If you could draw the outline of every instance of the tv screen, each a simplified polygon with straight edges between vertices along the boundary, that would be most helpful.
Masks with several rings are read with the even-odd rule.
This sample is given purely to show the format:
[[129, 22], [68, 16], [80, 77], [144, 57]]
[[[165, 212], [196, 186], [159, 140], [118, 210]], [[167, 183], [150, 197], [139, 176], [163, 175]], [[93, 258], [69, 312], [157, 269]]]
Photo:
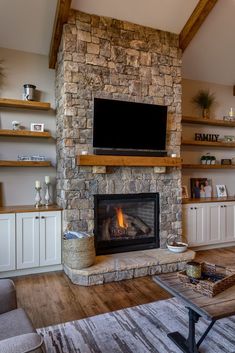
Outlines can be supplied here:
[[106, 99], [94, 98], [94, 114], [93, 137], [93, 148], [139, 150], [165, 150], [166, 136], [167, 112], [167, 106], [122, 101]]

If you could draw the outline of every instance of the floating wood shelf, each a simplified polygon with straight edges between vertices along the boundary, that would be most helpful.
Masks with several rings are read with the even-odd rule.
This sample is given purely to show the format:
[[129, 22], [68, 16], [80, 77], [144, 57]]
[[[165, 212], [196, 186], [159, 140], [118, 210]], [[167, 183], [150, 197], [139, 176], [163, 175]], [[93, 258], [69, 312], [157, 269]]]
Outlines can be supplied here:
[[50, 161], [16, 161], [0, 160], [0, 167], [50, 167], [52, 166]]
[[213, 164], [208, 165], [206, 164], [182, 164], [182, 168], [187, 169], [235, 169], [235, 165], [231, 165]]
[[52, 137], [50, 132], [38, 132], [26, 130], [14, 130], [0, 129], [0, 136], [15, 137], [28, 137], [45, 138], [50, 138]]
[[182, 119], [182, 123], [188, 123], [204, 125], [216, 126], [231, 127], [235, 127], [235, 122], [231, 121], [227, 121], [216, 119], [207, 119], [191, 117], [187, 116], [183, 116]]
[[231, 148], [235, 148], [235, 142], [219, 142], [201, 141], [187, 140], [183, 140], [182, 143], [182, 145], [186, 145], [203, 146], [220, 147]]
[[50, 103], [45, 102], [29, 101], [12, 99], [4, 98], [0, 98], [0, 107], [17, 108], [27, 109], [36, 110], [50, 110]]
[[41, 207], [37, 208], [33, 205], [18, 205], [16, 206], [4, 206], [0, 207], [0, 214], [9, 213], [29, 212], [41, 212], [54, 211], [58, 211], [63, 209], [56, 205], [43, 206], [39, 206]]
[[137, 166], [150, 167], [159, 166], [166, 167], [164, 166], [175, 167], [180, 167], [182, 162], [181, 158], [163, 157], [155, 157], [125, 156], [121, 156], [99, 155], [78, 155], [77, 158], [77, 165], [84, 166], [118, 166], [127, 167], [131, 166], [133, 167]]
[[217, 202], [229, 202], [235, 201], [235, 197], [233, 196], [230, 196], [226, 197], [220, 197], [202, 198], [188, 198], [182, 199], [182, 203], [185, 204], [196, 203], [200, 203]]

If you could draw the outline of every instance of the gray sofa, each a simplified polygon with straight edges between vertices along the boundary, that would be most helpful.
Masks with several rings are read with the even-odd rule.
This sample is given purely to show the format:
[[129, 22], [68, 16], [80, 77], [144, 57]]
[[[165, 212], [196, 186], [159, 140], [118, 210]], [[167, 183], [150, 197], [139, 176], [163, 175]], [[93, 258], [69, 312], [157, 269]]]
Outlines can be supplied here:
[[45, 352], [43, 345], [43, 340], [41, 336], [37, 334], [30, 320], [24, 310], [20, 308], [17, 308], [16, 293], [14, 284], [11, 280], [5, 279], [0, 279], [0, 353], [25, 353], [29, 352], [40, 353]]

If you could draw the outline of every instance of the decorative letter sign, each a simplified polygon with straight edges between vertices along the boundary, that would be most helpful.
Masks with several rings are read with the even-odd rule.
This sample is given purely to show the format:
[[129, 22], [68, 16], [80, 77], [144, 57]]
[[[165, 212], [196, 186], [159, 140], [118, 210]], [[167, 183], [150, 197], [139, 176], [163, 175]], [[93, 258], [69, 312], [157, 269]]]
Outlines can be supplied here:
[[198, 141], [203, 141], [218, 142], [219, 135], [217, 134], [209, 134], [199, 133], [195, 133], [195, 140]]

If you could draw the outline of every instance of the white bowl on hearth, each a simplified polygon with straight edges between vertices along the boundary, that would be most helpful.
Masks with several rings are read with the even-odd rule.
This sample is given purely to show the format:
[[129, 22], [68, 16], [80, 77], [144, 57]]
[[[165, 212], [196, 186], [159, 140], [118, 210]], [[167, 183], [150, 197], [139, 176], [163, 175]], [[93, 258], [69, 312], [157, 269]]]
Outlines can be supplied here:
[[177, 242], [175, 243], [179, 244], [179, 246], [175, 245], [171, 245], [167, 243], [167, 247], [169, 251], [171, 251], [175, 253], [182, 253], [186, 251], [188, 247], [188, 244], [181, 242]]

